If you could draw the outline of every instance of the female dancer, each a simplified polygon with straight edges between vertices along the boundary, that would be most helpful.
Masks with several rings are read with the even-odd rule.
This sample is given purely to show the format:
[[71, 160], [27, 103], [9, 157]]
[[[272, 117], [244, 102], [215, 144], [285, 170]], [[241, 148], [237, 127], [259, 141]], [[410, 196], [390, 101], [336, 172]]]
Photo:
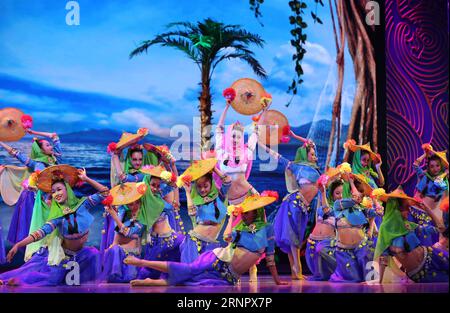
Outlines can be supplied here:
[[[238, 205], [244, 201], [247, 197], [254, 194], [259, 194], [256, 190], [248, 181], [252, 166], [253, 154], [257, 143], [258, 135], [253, 131], [248, 140], [248, 145], [244, 141], [244, 127], [238, 122], [234, 123], [228, 127], [226, 134], [224, 132], [224, 123], [227, 112], [231, 104], [231, 100], [227, 99], [226, 106], [220, 117], [216, 130], [215, 139], [215, 148], [218, 161], [218, 166], [221, 171], [230, 177], [232, 181], [227, 194], [228, 203], [232, 205]], [[257, 281], [257, 267], [255, 266], [250, 269], [250, 277], [251, 281]], [[221, 187], [221, 180], [215, 177], [218, 189]], [[239, 216], [235, 221], [236, 224], [239, 220]]]
[[[439, 204], [443, 197], [448, 194], [448, 162], [445, 155], [445, 152], [435, 152], [429, 144], [425, 144], [423, 146], [425, 153], [414, 162], [414, 168], [417, 174], [419, 180], [416, 186], [416, 192], [415, 197], [422, 200], [437, 216], [442, 223], [442, 213], [439, 209]], [[432, 227], [436, 227], [429, 215], [419, 208], [411, 207], [409, 220], [422, 226], [430, 225]], [[440, 240], [438, 234], [430, 236], [419, 234], [419, 238], [422, 244], [426, 246], [431, 246]], [[425, 158], [427, 162], [425, 171], [421, 168], [421, 164]]]
[[264, 145], [260, 143], [260, 146], [264, 148], [272, 157], [276, 158], [281, 166], [292, 173], [295, 180], [295, 191], [287, 195], [284, 199], [276, 214], [274, 221], [274, 225], [275, 239], [277, 244], [283, 252], [288, 254], [291, 267], [292, 279], [303, 279], [300, 256], [300, 250], [307, 237], [306, 231], [308, 227], [312, 227], [318, 203], [317, 199], [318, 189], [316, 182], [318, 181], [320, 174], [317, 169], [305, 164], [291, 162], [276, 152]]
[[[127, 255], [133, 255], [140, 256], [141, 252], [141, 241], [146, 226], [140, 221], [140, 217], [147, 216], [140, 211], [142, 210], [150, 210], [148, 203], [142, 203], [147, 199], [143, 197], [147, 192], [147, 185], [143, 182], [138, 183], [125, 183], [115, 187], [110, 191], [110, 195], [103, 201], [106, 210], [111, 216], [115, 222], [115, 235], [113, 244], [107, 249], [104, 255], [103, 270], [99, 280], [111, 283], [125, 283], [137, 278], [138, 271], [135, 267], [124, 264], [123, 261]], [[117, 211], [112, 206], [120, 204]], [[123, 199], [122, 195], [126, 196]]]
[[[369, 143], [364, 145], [356, 145], [355, 140], [348, 140], [344, 145], [344, 149], [349, 149], [354, 152], [353, 156], [352, 165], [352, 172], [355, 174], [360, 174], [364, 175], [367, 179], [370, 186], [375, 189], [383, 186], [385, 182], [383, 174], [381, 168], [382, 161], [380, 156], [372, 151]], [[373, 170], [372, 165], [374, 163], [376, 168], [376, 172]]]
[[334, 202], [334, 209], [336, 225], [337, 238], [335, 255], [336, 259], [336, 268], [334, 272], [330, 277], [330, 281], [341, 282], [361, 282], [365, 281], [368, 270], [366, 266], [368, 262], [373, 260], [373, 243], [367, 233], [367, 229], [369, 224], [369, 220], [375, 217], [376, 213], [372, 206], [365, 208], [360, 205], [364, 195], [358, 191], [351, 175], [349, 179], [352, 192], [352, 199], [342, 199]]
[[192, 263], [164, 262], [146, 261], [131, 257], [125, 258], [125, 263], [137, 266], [148, 267], [168, 273], [168, 278], [163, 280], [153, 280], [149, 279], [132, 281], [133, 286], [201, 285], [234, 285], [238, 283], [241, 275], [249, 270], [257, 261], [265, 250], [267, 265], [277, 286], [287, 284], [279, 279], [274, 260], [274, 251], [275, 245], [272, 226], [264, 221], [264, 206], [276, 201], [276, 197], [253, 195], [244, 201], [232, 215], [232, 219], [240, 213], [243, 218], [232, 232], [225, 235], [231, 242], [227, 248], [219, 248], [203, 253]]
[[308, 266], [312, 274], [311, 280], [319, 280], [324, 281], [328, 280], [335, 269], [336, 265], [336, 260], [334, 255], [335, 251], [335, 239], [336, 235], [335, 226], [335, 219], [333, 207], [335, 201], [343, 199], [343, 186], [344, 182], [340, 179], [336, 179], [330, 183], [329, 191], [327, 193], [325, 184], [320, 184], [322, 199], [322, 206], [317, 210], [316, 217], [316, 223], [314, 228], [308, 239], [305, 255]]
[[[0, 274], [0, 285], [6, 281], [8, 285], [17, 285], [21, 284], [41, 286], [70, 284], [71, 279], [72, 261], [76, 261], [80, 271], [80, 282], [84, 283], [96, 280], [100, 269], [99, 251], [92, 247], [83, 247], [88, 238], [89, 230], [95, 218], [88, 212], [102, 201], [108, 191], [106, 187], [88, 177], [85, 171], [76, 169], [66, 165], [58, 165], [49, 168], [39, 174], [38, 185], [45, 192], [51, 193], [52, 197], [49, 215], [46, 223], [38, 230], [32, 233], [24, 239], [13, 246], [6, 257], [9, 263], [20, 248], [40, 240], [43, 245], [40, 250], [33, 255], [31, 259], [18, 269]], [[71, 188], [77, 180], [77, 174], [80, 180], [87, 182], [100, 192], [87, 197], [77, 198]], [[45, 242], [41, 240], [52, 234]]]
[[[208, 171], [194, 182], [192, 187], [191, 183], [183, 184], [186, 194], [189, 216], [191, 216], [193, 224], [193, 228], [180, 246], [181, 254], [181, 262], [186, 263], [192, 263], [201, 253], [220, 247], [220, 243], [216, 240], [219, 234], [225, 221], [227, 210], [223, 202], [231, 184], [231, 178], [225, 175], [218, 169], [214, 167], [214, 172], [219, 176], [222, 181], [222, 185], [219, 192], [213, 179], [210, 167], [216, 165], [209, 160], [196, 161], [199, 168], [202, 168], [201, 163], [205, 164], [204, 169], [199, 175], [203, 174], [203, 172]], [[211, 163], [211, 166], [207, 166], [206, 163]]]
[[389, 194], [380, 195], [379, 198], [383, 201], [387, 202], [386, 211], [381, 225], [375, 253], [375, 259], [379, 260], [380, 268], [380, 283], [382, 283], [386, 267], [389, 266], [389, 257], [395, 258], [401, 265], [407, 276], [416, 283], [443, 282], [448, 282], [449, 278], [449, 266], [448, 251], [443, 250], [436, 247], [427, 247], [420, 244], [420, 240], [416, 235], [415, 229], [422, 227], [406, 220], [411, 204], [418, 205], [432, 216], [437, 224], [440, 232], [445, 232], [446, 228], [435, 216], [427, 205], [407, 196], [400, 188]]
[[[25, 165], [30, 173], [42, 170], [49, 166], [62, 163], [62, 153], [59, 138], [56, 133], [39, 132], [31, 130], [26, 130], [30, 134], [52, 139], [53, 145], [50, 144], [48, 140], [35, 138], [31, 147], [31, 153], [29, 157], [22, 152], [2, 142], [0, 144], [10, 155], [14, 157], [20, 162]], [[28, 236], [33, 213], [33, 207], [35, 200], [35, 190], [25, 185], [16, 204], [13, 214], [7, 237], [8, 241], [14, 244]]]

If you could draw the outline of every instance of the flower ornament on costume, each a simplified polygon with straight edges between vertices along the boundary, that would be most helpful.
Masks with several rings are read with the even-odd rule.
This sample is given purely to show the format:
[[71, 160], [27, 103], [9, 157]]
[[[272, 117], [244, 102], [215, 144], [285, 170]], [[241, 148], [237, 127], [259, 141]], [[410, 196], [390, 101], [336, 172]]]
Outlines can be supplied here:
[[376, 199], [382, 196], [386, 195], [386, 192], [384, 188], [377, 188], [372, 191], [372, 195], [371, 196]]
[[139, 128], [137, 132], [138, 135], [144, 136], [148, 135], [149, 131], [148, 128]]
[[440, 176], [434, 180], [434, 185], [438, 188], [445, 190], [447, 186], [447, 185], [442, 176]]
[[117, 143], [113, 142], [110, 142], [112, 143], [108, 144], [107, 148], [107, 152], [108, 154], [112, 154], [116, 152], [117, 150]]
[[321, 186], [327, 186], [329, 181], [329, 176], [325, 174], [322, 174], [319, 178], [317, 182], [318, 185]]
[[177, 177], [174, 173], [167, 171], [162, 171], [161, 174], [161, 179], [162, 179], [167, 182], [175, 183], [177, 181]]
[[31, 116], [29, 115], [23, 115], [21, 118], [22, 127], [25, 129], [31, 129], [33, 125], [33, 120]]
[[290, 135], [289, 137], [290, 131], [290, 127], [289, 125], [285, 125], [282, 129], [282, 135], [281, 139], [280, 139], [282, 143], [288, 143], [290, 140]]
[[138, 184], [137, 188], [137, 192], [142, 195], [144, 195], [146, 193], [147, 189], [147, 185], [145, 183], [142, 183]]
[[261, 193], [262, 198], [263, 197], [272, 197], [276, 199], [275, 201], [277, 201], [279, 199], [279, 195], [277, 191], [267, 190], [266, 190]]
[[350, 174], [352, 171], [350, 164], [346, 162], [342, 163], [342, 164], [338, 166], [338, 168], [341, 174]]
[[448, 213], [449, 209], [449, 198], [448, 196], [444, 199], [443, 199], [440, 205], [440, 209], [445, 213]]
[[343, 145], [344, 149], [348, 149], [351, 146], [356, 145], [356, 141], [352, 139], [350, 139], [346, 141]]
[[426, 152], [427, 152], [433, 151], [433, 148], [430, 143], [426, 143], [422, 145], [422, 149]]
[[228, 214], [228, 215], [232, 215], [236, 217], [240, 215], [243, 212], [243, 208], [241, 206], [237, 205], [230, 205], [227, 210]]
[[112, 195], [108, 195], [105, 199], [102, 200], [102, 204], [105, 206], [111, 206], [114, 200], [113, 196]]
[[270, 94], [266, 92], [266, 93], [263, 94], [260, 100], [260, 103], [263, 108], [265, 108], [269, 106], [272, 102], [272, 98], [271, 94]]
[[224, 96], [226, 100], [232, 101], [234, 100], [236, 96], [236, 92], [234, 88], [226, 88], [223, 92], [223, 96]]
[[373, 207], [373, 202], [371, 198], [369, 197], [364, 197], [361, 203], [362, 207], [367, 208], [365, 209], [369, 209]]
[[255, 224], [251, 224], [250, 226], [249, 224], [249, 229], [252, 234], [256, 233], [256, 225]]
[[37, 182], [38, 176], [40, 172], [38, 169], [37, 171], [33, 172], [28, 179], [27, 185], [29, 185], [26, 187], [35, 188], [37, 187]]
[[184, 185], [189, 185], [192, 181], [192, 176], [188, 174], [181, 174], [177, 179], [176, 184], [178, 188], [180, 188]]

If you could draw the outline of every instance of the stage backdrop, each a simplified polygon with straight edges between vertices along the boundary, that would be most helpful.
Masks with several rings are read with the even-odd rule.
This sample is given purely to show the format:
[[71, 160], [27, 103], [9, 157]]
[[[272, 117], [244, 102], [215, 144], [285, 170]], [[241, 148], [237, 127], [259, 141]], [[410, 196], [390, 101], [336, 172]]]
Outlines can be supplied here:
[[401, 183], [408, 193], [412, 193], [417, 180], [411, 164], [423, 153], [421, 144], [431, 142], [433, 148], [440, 151], [448, 149], [449, 142], [448, 133], [448, 65], [449, 40], [448, 23], [448, 0], [425, 1], [399, 0], [387, 0], [385, 9], [386, 25], [386, 65], [387, 149], [388, 187], [390, 191]]

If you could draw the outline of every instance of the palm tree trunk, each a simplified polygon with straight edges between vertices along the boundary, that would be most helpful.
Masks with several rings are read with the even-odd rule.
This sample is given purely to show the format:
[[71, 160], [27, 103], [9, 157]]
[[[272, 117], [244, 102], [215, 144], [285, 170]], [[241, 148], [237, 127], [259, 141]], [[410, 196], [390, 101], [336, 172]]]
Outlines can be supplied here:
[[205, 65], [202, 66], [202, 70], [201, 77], [202, 75], [201, 87], [201, 91], [199, 99], [199, 107], [201, 123], [201, 143], [202, 151], [208, 151], [211, 147], [211, 132], [212, 112], [211, 108], [212, 102], [210, 86], [210, 66]]

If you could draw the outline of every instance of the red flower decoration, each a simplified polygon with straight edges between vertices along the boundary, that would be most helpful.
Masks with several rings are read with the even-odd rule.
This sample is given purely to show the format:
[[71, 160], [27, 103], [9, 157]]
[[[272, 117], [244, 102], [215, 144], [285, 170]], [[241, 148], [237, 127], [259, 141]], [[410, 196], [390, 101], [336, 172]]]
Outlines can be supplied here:
[[429, 151], [433, 150], [433, 149], [430, 143], [426, 143], [422, 145], [422, 149], [426, 152], [430, 152]]
[[288, 136], [290, 133], [290, 127], [291, 126], [287, 125], [283, 127], [282, 130], [282, 135], [284, 136]]
[[256, 115], [252, 117], [253, 122], [255, 122], [255, 123], [259, 122], [260, 118], [260, 115]]
[[76, 188], [79, 188], [83, 186], [84, 185], [84, 181], [80, 180], [79, 179], [75, 185]]
[[143, 184], [139, 184], [137, 187], [137, 190], [139, 194], [143, 194], [142, 195], [146, 193], [147, 189], [147, 185], [145, 183], [141, 183]]
[[21, 120], [23, 128], [28, 129], [32, 128], [33, 124], [33, 120], [31, 116], [29, 115], [23, 115], [21, 118]]
[[267, 190], [266, 190], [261, 193], [261, 196], [268, 197], [272, 197], [276, 198], [276, 202], [279, 198], [279, 195], [277, 191]]
[[283, 143], [287, 143], [290, 142], [290, 137], [285, 135], [283, 135], [280, 140], [282, 144]]
[[232, 88], [226, 88], [223, 92], [223, 96], [228, 100], [233, 101], [235, 99], [236, 95], [236, 91]]
[[187, 185], [188, 184], [192, 182], [192, 178], [193, 178], [191, 175], [187, 174], [185, 175], [183, 175], [182, 178], [183, 183]]
[[105, 199], [102, 200], [102, 204], [106, 206], [108, 206], [112, 205], [114, 199], [112, 195], [108, 195]]
[[115, 142], [111, 142], [107, 147], [107, 153], [111, 154], [115, 152], [117, 149], [117, 144]]
[[177, 180], [177, 176], [174, 172], [170, 173], [172, 174], [171, 177], [170, 181], [173, 183], [175, 183]]
[[242, 214], [243, 208], [240, 206], [236, 206], [232, 213], [235, 217], [240, 216], [238, 215]]

